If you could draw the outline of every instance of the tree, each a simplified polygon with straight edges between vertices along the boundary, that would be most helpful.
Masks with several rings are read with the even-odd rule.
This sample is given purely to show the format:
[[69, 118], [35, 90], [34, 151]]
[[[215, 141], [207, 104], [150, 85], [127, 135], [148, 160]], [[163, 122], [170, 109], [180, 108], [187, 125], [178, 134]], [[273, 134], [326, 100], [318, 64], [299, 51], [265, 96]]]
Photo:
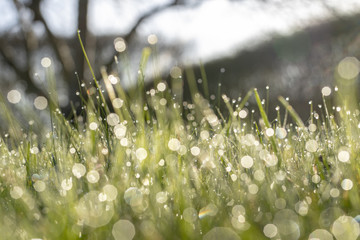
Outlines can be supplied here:
[[[44, 87], [38, 84], [36, 77], [33, 73], [34, 65], [34, 57], [45, 47], [51, 50], [54, 56], [54, 60], [58, 66], [57, 78], [65, 83], [69, 87], [68, 95], [70, 100], [74, 100], [76, 97], [74, 89], [78, 89], [78, 79], [81, 81], [91, 81], [90, 77], [86, 75], [87, 69], [85, 62], [83, 53], [75, 34], [70, 38], [59, 37], [54, 34], [44, 16], [41, 6], [44, 0], [31, 0], [27, 1], [11, 0], [16, 8], [18, 17], [18, 27], [20, 30], [14, 33], [8, 32], [0, 36], [0, 62], [7, 67], [9, 74], [14, 74], [16, 79], [24, 80], [27, 86], [25, 91], [28, 93], [34, 93], [38, 95], [48, 95]], [[107, 60], [102, 62], [96, 62], [94, 52], [102, 52], [103, 45], [96, 43], [106, 41], [107, 37], [97, 37], [90, 33], [88, 29], [88, 16], [89, 0], [78, 0], [77, 16], [77, 29], [80, 30], [83, 43], [91, 61], [96, 63], [94, 67], [98, 76], [99, 74], [98, 70], [100, 66], [106, 66], [107, 70], [111, 70], [114, 64], [115, 48], [107, 58]], [[167, 4], [155, 7], [151, 9], [139, 18], [125, 35], [121, 36], [126, 42], [130, 42], [135, 39], [137, 30], [144, 21], [161, 12], [167, 9], [185, 4], [184, 1], [174, 0]], [[45, 34], [39, 38], [34, 31], [34, 27], [36, 23], [40, 23], [45, 29]], [[32, 13], [29, 18], [29, 14], [23, 16], [24, 12]]]

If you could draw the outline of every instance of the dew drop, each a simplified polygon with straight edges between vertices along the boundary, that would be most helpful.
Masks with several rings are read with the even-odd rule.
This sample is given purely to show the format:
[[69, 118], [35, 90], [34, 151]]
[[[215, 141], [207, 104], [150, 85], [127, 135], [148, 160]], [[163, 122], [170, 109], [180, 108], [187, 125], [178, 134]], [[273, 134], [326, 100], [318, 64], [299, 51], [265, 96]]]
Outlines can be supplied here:
[[45, 97], [41, 96], [39, 96], [35, 98], [34, 103], [35, 108], [39, 110], [43, 110], [46, 109], [47, 105], [48, 107], [48, 101]]
[[305, 145], [305, 149], [309, 152], [316, 152], [318, 148], [318, 144], [316, 140], [310, 140], [308, 141], [307, 141]]
[[333, 240], [333, 235], [326, 230], [324, 229], [316, 229], [316, 230], [312, 232], [309, 236], [309, 240]]
[[329, 96], [331, 93], [331, 88], [327, 86], [323, 87], [321, 91], [324, 96]]
[[107, 198], [107, 201], [114, 201], [116, 198], [118, 194], [117, 188], [114, 186], [110, 184], [108, 184], [103, 187], [103, 193], [106, 194]]
[[353, 185], [353, 184], [352, 180], [348, 179], [344, 179], [341, 183], [341, 188], [342, 186], [343, 190], [348, 191], [352, 189]]
[[109, 223], [112, 218], [114, 214], [114, 207], [112, 203], [107, 201], [102, 202], [99, 200], [99, 196], [100, 192], [96, 191], [90, 191], [81, 198], [75, 208], [79, 218], [87, 225], [95, 228], [103, 226]]
[[167, 200], [167, 193], [165, 192], [158, 192], [156, 195], [156, 201], [161, 204], [165, 203]]
[[162, 92], [166, 90], [166, 84], [162, 82], [158, 83], [157, 87], [158, 91]]
[[241, 165], [245, 168], [251, 168], [253, 165], [253, 158], [247, 155], [241, 158]]
[[47, 68], [51, 66], [52, 62], [50, 58], [49, 57], [45, 57], [41, 59], [41, 63], [42, 67]]
[[72, 179], [71, 177], [68, 179], [64, 179], [61, 183], [61, 185], [62, 189], [67, 191], [71, 190], [72, 186]]
[[186, 208], [183, 212], [183, 217], [186, 222], [191, 223], [195, 222], [198, 218], [198, 214], [196, 210], [196, 209], [189, 207], [190, 208]]
[[192, 155], [194, 156], [198, 156], [200, 153], [200, 148], [196, 146], [192, 147], [190, 150]]
[[89, 125], [89, 129], [94, 131], [95, 130], [98, 128], [98, 124], [95, 122], [91, 122]]
[[267, 128], [265, 132], [265, 133], [268, 137], [272, 137], [274, 134], [274, 129], [270, 128]]
[[141, 162], [146, 159], [147, 155], [148, 155], [147, 151], [143, 148], [138, 148], [135, 153], [138, 160]]
[[112, 100], [112, 104], [114, 108], [120, 109], [123, 105], [123, 100], [119, 98], [116, 98]]
[[238, 114], [241, 119], [243, 119], [247, 117], [248, 113], [246, 110], [243, 109], [239, 111], [239, 114]]
[[18, 186], [14, 186], [10, 191], [10, 194], [13, 199], [18, 199], [22, 197], [24, 193], [22, 188]]
[[348, 151], [344, 150], [343, 150], [338, 153], [338, 157], [339, 161], [344, 162], [344, 163], [349, 162], [350, 158], [350, 155]]
[[158, 39], [156, 35], [154, 34], [150, 34], [147, 39], [149, 44], [151, 45], [155, 45], [158, 41]]
[[127, 127], [121, 124], [117, 124], [114, 128], [114, 131], [116, 138], [121, 139], [126, 135], [127, 128], [125, 128]]
[[203, 240], [217, 240], [221, 239], [232, 240], [240, 240], [240, 238], [237, 234], [237, 233], [232, 230], [231, 228], [223, 227], [214, 227], [208, 232], [204, 235]]
[[171, 151], [178, 151], [180, 147], [180, 142], [179, 140], [175, 138], [171, 138], [168, 143], [168, 146]]
[[360, 230], [359, 225], [355, 219], [349, 216], [340, 216], [339, 218], [335, 220], [331, 228], [331, 231], [336, 238], [337, 239], [356, 240], [360, 234]]
[[126, 44], [124, 39], [120, 37], [116, 38], [115, 38], [114, 42], [114, 46], [116, 51], [121, 53], [122, 51], [123, 53], [126, 49]]
[[275, 132], [276, 137], [280, 139], [284, 139], [286, 137], [287, 133], [286, 129], [282, 128], [277, 128]]
[[39, 180], [35, 182], [33, 186], [34, 186], [35, 191], [39, 192], [43, 192], [46, 188], [46, 186], [45, 182], [44, 182], [40, 180]]
[[86, 171], [86, 167], [82, 164], [78, 163], [75, 163], [72, 168], [72, 172], [73, 174], [76, 178], [80, 178], [85, 175]]
[[347, 57], [342, 60], [341, 60], [339, 64], [338, 63], [337, 71], [340, 77], [346, 80], [350, 80], [356, 78], [359, 74], [359, 61], [354, 57]]
[[265, 226], [263, 230], [265, 236], [269, 238], [272, 238], [276, 236], [278, 231], [276, 225], [272, 224], [269, 224], [265, 225]]
[[163, 159], [161, 159], [158, 164], [160, 165], [158, 166], [164, 166], [165, 164], [165, 160]]
[[315, 132], [317, 128], [315, 124], [310, 124], [308, 127], [309, 131], [311, 132]]
[[86, 176], [88, 182], [91, 183], [97, 183], [99, 181], [100, 177], [99, 173], [96, 170], [92, 170], [88, 172]]
[[120, 120], [119, 117], [116, 113], [110, 113], [107, 117], [107, 122], [110, 126], [114, 126], [118, 124]]
[[136, 233], [134, 225], [129, 221], [127, 220], [118, 220], [113, 226], [112, 230], [112, 234], [115, 240], [132, 240], [134, 237]]
[[17, 90], [10, 90], [7, 95], [7, 98], [10, 103], [15, 104], [19, 103], [21, 99], [21, 93]]
[[138, 188], [134, 187], [131, 187], [127, 189], [124, 194], [124, 198], [125, 202], [131, 206], [132, 207], [140, 206], [142, 204], [143, 200], [143, 196], [141, 192]]
[[201, 209], [200, 210], [198, 216], [201, 220], [202, 219], [207, 216], [216, 216], [216, 215], [218, 212], [218, 208], [215, 204], [211, 203], [209, 204], [205, 207]]

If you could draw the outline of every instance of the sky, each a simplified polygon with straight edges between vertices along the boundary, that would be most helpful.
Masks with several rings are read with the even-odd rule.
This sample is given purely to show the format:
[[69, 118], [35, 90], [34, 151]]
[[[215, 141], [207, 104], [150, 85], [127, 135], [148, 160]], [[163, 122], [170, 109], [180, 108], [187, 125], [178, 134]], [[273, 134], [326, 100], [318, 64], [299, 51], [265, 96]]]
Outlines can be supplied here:
[[[269, 38], [274, 34], [287, 35], [299, 28], [303, 28], [319, 21], [326, 21], [332, 14], [330, 9], [335, 9], [339, 14], [344, 15], [360, 11], [360, 0], [269, 0], [265, 1], [245, 0], [240, 1], [222, 0], [205, 0], [202, 4], [190, 7], [173, 8], [158, 14], [149, 19], [139, 28], [139, 37], [146, 39], [149, 34], [156, 34], [161, 42], [167, 45], [174, 43], [182, 45], [184, 50], [183, 58], [189, 60], [195, 56], [199, 59], [211, 59], [231, 54], [236, 49], [251, 47]], [[169, 2], [169, 0], [91, 0], [89, 8], [89, 29], [97, 35], [116, 34], [120, 35], [126, 33], [139, 16], [153, 8]], [[51, 28], [56, 35], [71, 36], [76, 32], [76, 17], [77, 0], [44, 0], [42, 7], [43, 12]], [[18, 17], [11, 0], [0, 0], [0, 31], [11, 30], [16, 24]]]

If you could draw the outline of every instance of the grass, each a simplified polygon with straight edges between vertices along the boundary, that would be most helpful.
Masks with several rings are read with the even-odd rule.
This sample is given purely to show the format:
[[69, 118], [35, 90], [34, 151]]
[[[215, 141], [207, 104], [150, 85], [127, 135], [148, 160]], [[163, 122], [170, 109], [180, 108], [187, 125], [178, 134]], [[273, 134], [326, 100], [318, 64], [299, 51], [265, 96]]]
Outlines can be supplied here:
[[[106, 91], [104, 95], [100, 85], [94, 78], [96, 87], [83, 85], [88, 99], [82, 101], [83, 112], [69, 121], [59, 111], [54, 92], [48, 100], [48, 107], [41, 113], [48, 112], [50, 121], [44, 123], [38, 116], [42, 106], [23, 114], [24, 118], [30, 120], [29, 125], [19, 122], [5, 98], [1, 98], [2, 114], [10, 129], [0, 140], [1, 159], [0, 164], [0, 229], [3, 239], [201, 239], [209, 240], [218, 239], [357, 239], [360, 232], [358, 223], [360, 210], [359, 185], [360, 123], [359, 110], [348, 107], [348, 99], [343, 105], [341, 91], [333, 92], [338, 100], [333, 109], [328, 97], [323, 96], [324, 103], [318, 112], [312, 111], [309, 120], [304, 123], [298, 116], [287, 100], [279, 98], [285, 112], [284, 118], [279, 112], [277, 119], [269, 120], [266, 113], [267, 106], [256, 90], [251, 90], [243, 99], [231, 100], [225, 95], [221, 96], [227, 109], [218, 109], [218, 99], [213, 102], [199, 93], [196, 87], [192, 87], [192, 102], [183, 102], [181, 88], [172, 89], [161, 80], [149, 91], [144, 90], [142, 70], [139, 75], [139, 89], [127, 95], [119, 83], [111, 84], [109, 75], [102, 69]], [[254, 112], [246, 108], [246, 103], [254, 94], [261, 118], [254, 120]], [[183, 81], [180, 74], [171, 79], [176, 87]], [[141, 65], [146, 65], [149, 51], [145, 50]], [[288, 112], [292, 118], [292, 123], [287, 120]], [[109, 99], [109, 105], [105, 100], [105, 94]], [[229, 113], [227, 118], [223, 113]]]

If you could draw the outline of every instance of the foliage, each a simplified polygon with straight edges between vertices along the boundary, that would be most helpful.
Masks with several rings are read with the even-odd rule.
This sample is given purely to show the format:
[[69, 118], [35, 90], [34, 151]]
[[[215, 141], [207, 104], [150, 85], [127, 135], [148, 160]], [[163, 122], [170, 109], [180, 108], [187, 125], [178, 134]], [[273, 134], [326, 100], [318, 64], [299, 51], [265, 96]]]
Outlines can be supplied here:
[[[24, 115], [31, 121], [25, 126], [17, 121], [5, 99], [1, 100], [2, 110], [10, 127], [9, 132], [1, 138], [0, 184], [0, 228], [3, 239], [184, 239], [292, 239], [320, 238], [325, 239], [357, 239], [360, 229], [357, 222], [360, 205], [358, 185], [359, 181], [359, 111], [348, 104], [349, 96], [342, 98], [340, 84], [334, 93], [339, 100], [335, 108], [329, 108], [329, 100], [323, 95], [324, 103], [318, 112], [312, 111], [308, 122], [303, 123], [286, 99], [280, 98], [286, 112], [282, 118], [278, 107], [278, 117], [271, 122], [267, 117], [265, 102], [254, 89], [242, 99], [232, 100], [223, 94], [222, 98], [229, 114], [225, 119], [221, 113], [225, 111], [213, 105], [219, 101], [205, 99], [196, 89], [192, 88], [192, 103], [182, 101], [182, 92], [176, 89], [176, 96], [166, 82], [159, 81], [147, 92], [143, 87], [143, 73], [139, 70], [139, 89], [126, 95], [119, 82], [112, 84], [104, 69], [102, 73], [110, 104], [106, 104], [101, 87], [96, 83], [98, 89], [81, 83], [81, 88], [87, 88], [88, 100], [83, 102], [83, 112], [69, 120], [62, 115], [58, 108], [55, 90], [49, 89], [51, 98], [37, 103], [31, 115]], [[254, 92], [261, 118], [255, 119], [254, 111], [247, 110], [247, 102]], [[49, 117], [48, 126], [37, 118], [39, 111], [48, 111]], [[173, 74], [174, 87], [183, 81], [181, 74]], [[145, 65], [149, 52], [145, 49], [141, 68]], [[287, 121], [288, 111], [294, 119], [294, 124]], [[51, 80], [51, 64], [46, 70]], [[14, 98], [8, 95], [9, 101], [15, 103]], [[189, 78], [190, 86], [197, 85]]]

